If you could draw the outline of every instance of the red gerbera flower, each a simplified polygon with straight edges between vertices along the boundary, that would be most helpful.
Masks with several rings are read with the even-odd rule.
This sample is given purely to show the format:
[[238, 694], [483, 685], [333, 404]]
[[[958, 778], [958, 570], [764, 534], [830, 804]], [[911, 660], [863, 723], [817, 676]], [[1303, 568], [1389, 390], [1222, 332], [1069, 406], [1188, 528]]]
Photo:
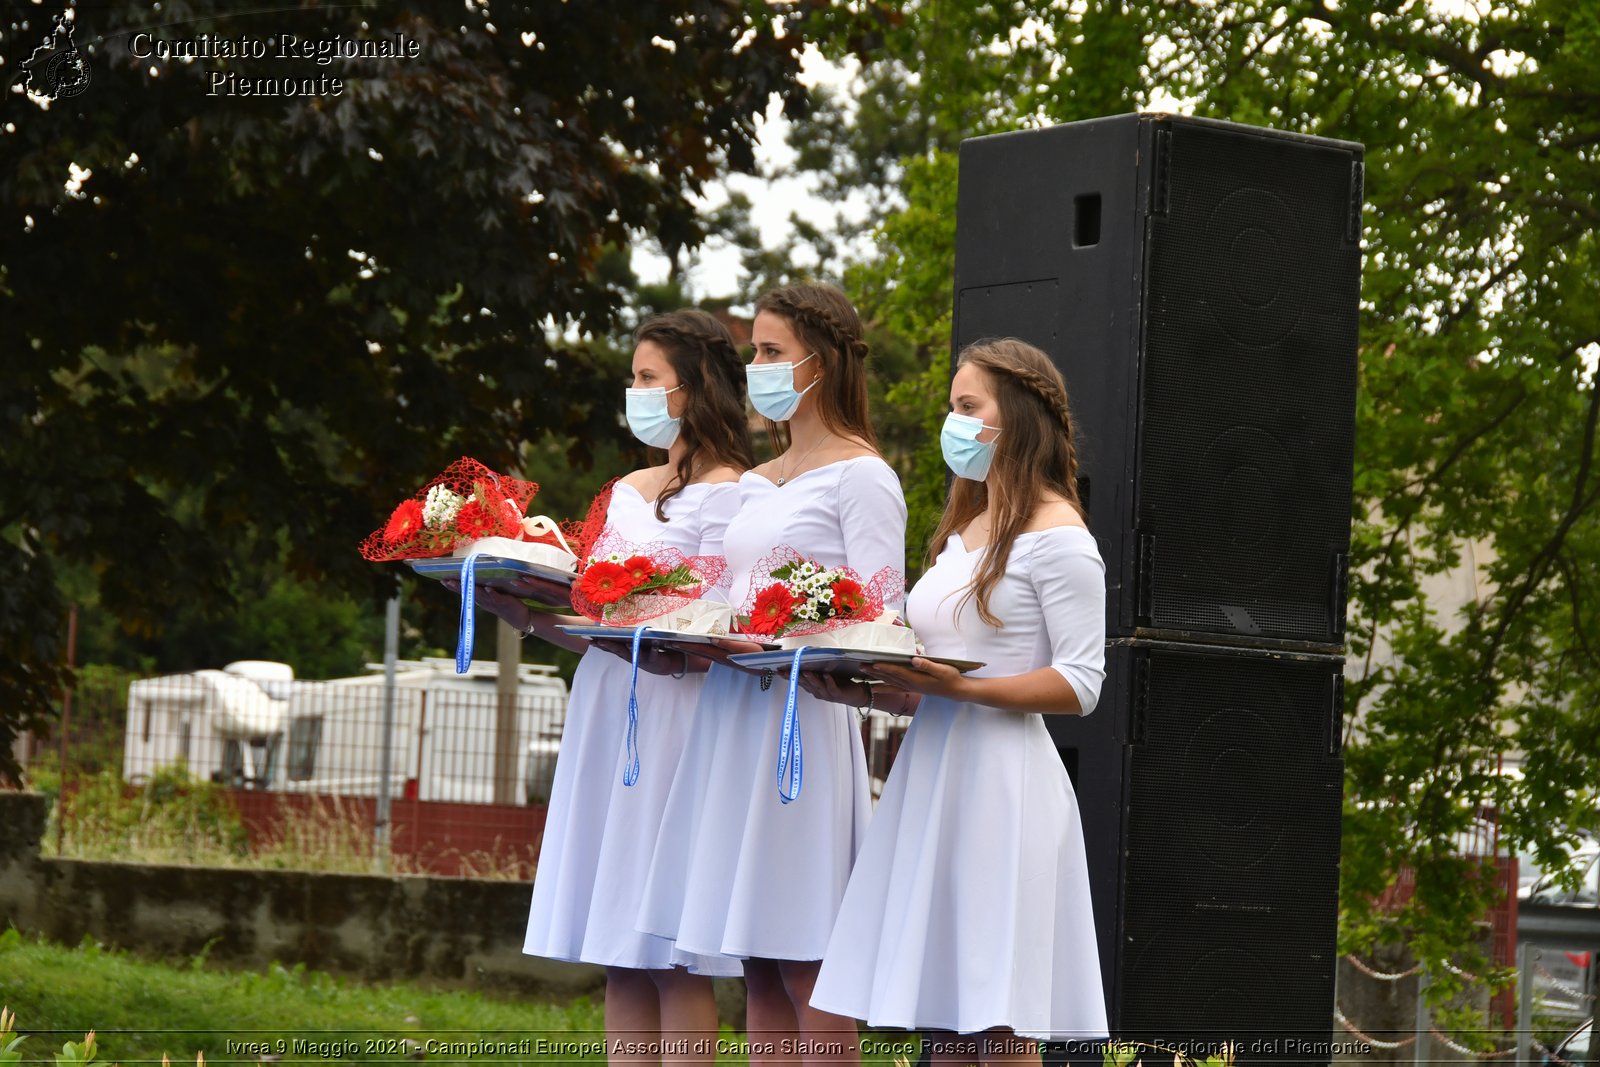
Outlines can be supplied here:
[[866, 607], [866, 599], [859, 583], [849, 577], [841, 577], [831, 583], [833, 611], [836, 616], [852, 616]]
[[383, 539], [386, 544], [392, 547], [398, 547], [404, 544], [423, 527], [423, 510], [422, 503], [414, 498], [401, 503], [392, 513], [384, 529]]
[[649, 581], [656, 576], [656, 568], [654, 562], [648, 557], [641, 555], [635, 555], [623, 561], [621, 565], [628, 574], [635, 587]]
[[630, 580], [627, 572], [622, 565], [605, 561], [597, 561], [590, 564], [585, 570], [579, 584], [581, 594], [593, 603], [603, 605], [612, 603], [627, 595], [635, 586]]
[[784, 584], [774, 584], [761, 591], [756, 597], [748, 625], [751, 632], [770, 635], [780, 634], [792, 620], [794, 607], [800, 602]]
[[519, 531], [514, 529], [516, 523], [509, 508], [503, 503], [499, 506], [490, 505], [486, 506], [474, 498], [463, 504], [456, 517], [455, 528], [463, 536], [473, 539], [495, 536], [510, 536]]

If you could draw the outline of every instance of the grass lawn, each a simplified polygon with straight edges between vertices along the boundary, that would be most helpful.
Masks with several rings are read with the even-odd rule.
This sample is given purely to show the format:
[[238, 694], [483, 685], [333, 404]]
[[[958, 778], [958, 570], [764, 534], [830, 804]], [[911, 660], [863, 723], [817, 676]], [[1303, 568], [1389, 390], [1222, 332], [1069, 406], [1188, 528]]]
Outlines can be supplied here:
[[[23, 1062], [45, 1063], [67, 1041], [81, 1041], [86, 1030], [97, 1030], [98, 1063], [159, 1064], [164, 1053], [176, 1064], [191, 1064], [202, 1050], [208, 1064], [258, 1062], [262, 1051], [286, 1064], [419, 1059], [442, 1063], [605, 1062], [602, 1006], [584, 997], [562, 1004], [507, 999], [472, 992], [432, 990], [409, 984], [373, 985], [274, 964], [263, 973], [220, 971], [198, 959], [176, 967], [89, 945], [69, 948], [29, 939], [10, 929], [0, 934], [0, 1004], [16, 1013], [18, 1032], [30, 1035], [22, 1046]], [[890, 1065], [915, 1045], [910, 1034], [864, 1035], [865, 1063]], [[723, 1031], [719, 1063], [744, 1063], [747, 1056], [734, 1049], [743, 1036]], [[509, 1043], [498, 1048], [472, 1047], [473, 1043]]]

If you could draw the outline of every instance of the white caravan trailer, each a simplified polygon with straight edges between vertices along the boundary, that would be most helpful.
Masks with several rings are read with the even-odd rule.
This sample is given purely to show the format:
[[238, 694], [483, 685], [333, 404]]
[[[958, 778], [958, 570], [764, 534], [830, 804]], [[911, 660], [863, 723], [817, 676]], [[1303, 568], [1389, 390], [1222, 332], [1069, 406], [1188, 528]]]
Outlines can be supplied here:
[[[241, 660], [224, 671], [202, 670], [188, 674], [132, 681], [129, 688], [123, 771], [125, 779], [138, 785], [157, 769], [184, 760], [195, 777], [219, 779], [235, 773], [249, 780], [266, 780], [273, 776], [288, 718], [293, 671], [286, 665]], [[254, 672], [261, 680], [253, 680], [247, 672]]]
[[[566, 707], [567, 687], [550, 666], [524, 664], [519, 667], [519, 694], [507, 737], [497, 736], [497, 666], [492, 662], [474, 664], [465, 675], [455, 675], [453, 660], [432, 659], [400, 662], [397, 670], [390, 794], [426, 800], [490, 803], [495, 799], [495, 754], [502, 742], [516, 750], [512, 779], [506, 784], [512, 803], [542, 802], [547, 796]], [[308, 685], [297, 690], [290, 704], [284, 774], [275, 788], [299, 792], [376, 795], [380, 775], [384, 677], [377, 674]]]
[[[377, 795], [381, 769], [385, 681], [380, 664], [368, 665], [376, 673], [331, 681], [295, 681], [287, 665], [244, 660], [223, 670], [137, 681], [130, 685], [123, 777], [132, 782], [143, 781], [155, 768], [185, 759], [195, 776], [247, 788], [322, 794]], [[502, 784], [501, 796], [513, 803], [537, 803], [547, 798], [566, 707], [566, 686], [548, 665], [520, 665], [517, 703], [501, 737], [494, 662], [475, 664], [466, 675], [456, 675], [451, 660], [431, 659], [397, 663], [390, 765], [390, 796], [490, 804], [495, 798], [495, 754], [501, 744], [516, 751], [513, 774]]]

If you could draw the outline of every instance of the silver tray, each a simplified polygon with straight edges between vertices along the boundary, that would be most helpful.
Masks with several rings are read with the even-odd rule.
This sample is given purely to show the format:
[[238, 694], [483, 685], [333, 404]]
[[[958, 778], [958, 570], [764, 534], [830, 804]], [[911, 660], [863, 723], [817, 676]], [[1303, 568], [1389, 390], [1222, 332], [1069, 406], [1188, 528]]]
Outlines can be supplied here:
[[[879, 663], [909, 665], [913, 657], [951, 666], [964, 673], [983, 667], [985, 662], [900, 652], [818, 647], [807, 651], [802, 661], [802, 668], [808, 670], [824, 670], [833, 673], [851, 673], [855, 667]], [[781, 649], [773, 652], [743, 653], [730, 656], [730, 661], [744, 667], [763, 670], [772, 670], [787, 674], [792, 665], [795, 649]]]
[[[647, 628], [641, 639], [641, 644], [715, 645], [724, 640], [736, 640], [760, 645], [768, 650], [779, 647], [769, 642], [754, 641], [746, 635], [738, 634], [721, 635], [688, 633], [656, 628]], [[596, 625], [561, 625], [557, 628], [570, 635], [593, 640], [600, 639], [632, 642], [635, 627]], [[768, 653], [751, 653], [741, 655], [763, 655]]]
[[[528, 583], [531, 577], [559, 583], [570, 587], [577, 579], [579, 575], [552, 567], [517, 559], [481, 554], [475, 563], [474, 574], [476, 583], [525, 599], [547, 599]], [[417, 574], [439, 580], [459, 580], [463, 557], [433, 557], [404, 560]]]

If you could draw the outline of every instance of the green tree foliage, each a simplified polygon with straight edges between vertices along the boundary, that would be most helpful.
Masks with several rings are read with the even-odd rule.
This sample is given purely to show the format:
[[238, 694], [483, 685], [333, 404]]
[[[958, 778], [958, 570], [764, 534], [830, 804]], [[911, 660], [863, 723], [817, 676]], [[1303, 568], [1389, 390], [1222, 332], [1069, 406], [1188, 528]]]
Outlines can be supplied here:
[[[1128, 110], [1162, 96], [1202, 115], [1365, 142], [1368, 165], [1355, 485], [1343, 903], [1346, 947], [1404, 939], [1427, 961], [1440, 1003], [1459, 981], [1441, 962], [1454, 958], [1481, 975], [1474, 925], [1495, 893], [1476, 863], [1455, 854], [1485, 805], [1497, 807], [1503, 834], [1552, 860], [1562, 828], [1593, 821], [1600, 778], [1600, 398], [1592, 369], [1600, 344], [1600, 97], [1594, 78], [1600, 12], [1585, 0], [1390, 5], [1367, 0], [1139, 5], [1016, 1], [971, 5], [931, 2], [847, 14], [844, 34], [877, 42], [853, 124], [818, 118], [798, 135], [825, 144], [814, 156], [840, 179], [893, 183], [901, 198], [885, 197], [878, 254], [851, 273], [867, 306], [932, 352], [947, 341], [957, 138]], [[1487, 546], [1474, 601], [1453, 621], [1454, 604], [1423, 599], [1424, 582], [1457, 566], [1469, 544]], [[1375, 910], [1371, 903], [1407, 866], [1416, 872], [1416, 894], [1398, 913]], [[947, 368], [930, 362], [921, 390], [932, 426]], [[1495, 756], [1513, 747], [1525, 755], [1521, 780], [1492, 773]], [[912, 500], [936, 500], [932, 463], [916, 472]]]
[[[571, 462], [588, 463], [587, 444], [615, 433], [614, 372], [573, 339], [607, 330], [623, 297], [604, 269], [604, 254], [646, 231], [671, 251], [702, 237], [691, 196], [715, 174], [752, 167], [754, 122], [773, 94], [801, 106], [795, 24], [803, 10], [734, 0], [684, 0], [632, 5], [450, 0], [306, 7], [263, 15], [204, 0], [147, 5], [129, 0], [79, 10], [74, 36], [93, 74], [81, 96], [51, 101], [24, 95], [14, 75], [48, 29], [49, 6], [8, 4], [0, 35], [10, 91], [0, 98], [0, 359], [0, 526], [9, 572], [0, 589], [0, 773], [9, 769], [13, 731], [38, 720], [63, 682], [61, 566], [91, 567], [101, 608], [132, 629], [152, 634], [178, 609], [234, 605], [252, 567], [281, 557], [290, 574], [368, 598], [387, 595], [395, 574], [363, 564], [353, 547], [399, 499], [462, 453], [507, 469], [522, 443], [554, 430], [573, 443]], [[418, 58], [181, 61], [131, 55], [132, 33], [160, 23], [159, 37], [412, 38]], [[210, 71], [295, 79], [333, 72], [347, 83], [342, 96], [208, 96]]]

